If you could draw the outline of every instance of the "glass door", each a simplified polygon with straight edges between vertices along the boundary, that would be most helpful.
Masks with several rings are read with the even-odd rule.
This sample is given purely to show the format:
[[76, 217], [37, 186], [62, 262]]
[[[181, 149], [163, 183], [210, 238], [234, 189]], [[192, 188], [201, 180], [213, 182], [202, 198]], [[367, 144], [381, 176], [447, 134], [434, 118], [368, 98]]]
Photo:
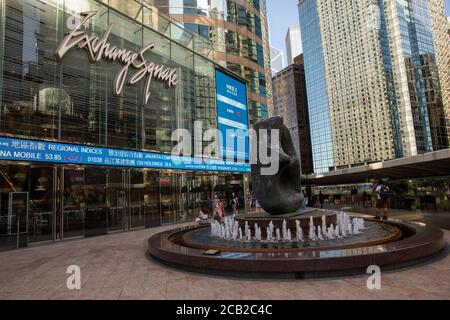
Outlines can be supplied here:
[[6, 164], [0, 166], [0, 250], [7, 250], [27, 246], [28, 244], [28, 236], [27, 232], [28, 226], [29, 196], [28, 190], [29, 182], [29, 165], [12, 165]]
[[119, 169], [107, 169], [107, 188], [106, 193], [108, 212], [108, 232], [122, 231], [125, 230], [126, 199], [126, 194], [125, 181], [126, 171]]
[[159, 179], [159, 174], [157, 171], [145, 170], [145, 181], [144, 179], [145, 186], [144, 199], [145, 221], [145, 227], [147, 228], [159, 226], [161, 225], [160, 202]]
[[183, 222], [187, 221], [191, 219], [189, 209], [189, 198], [187, 184], [187, 179], [185, 174], [173, 174], [174, 196], [174, 203], [176, 215], [176, 222]]
[[159, 180], [159, 173], [156, 171], [136, 169], [132, 170], [108, 169], [107, 186], [107, 192], [106, 192], [108, 211], [108, 232], [127, 230], [139, 228], [161, 226], [160, 207]]
[[61, 222], [63, 238], [68, 238], [80, 236], [84, 236], [84, 229], [86, 209], [86, 202], [84, 188], [85, 182], [84, 169], [68, 168], [62, 168], [62, 179], [63, 198], [61, 202]]
[[8, 210], [9, 204], [8, 193], [0, 193], [0, 251], [6, 249], [11, 246], [11, 248], [15, 248], [10, 243], [14, 241], [13, 240], [8, 234], [9, 229], [8, 218]]
[[107, 170], [102, 168], [84, 168], [85, 174], [84, 198], [85, 202], [85, 237], [92, 237], [107, 234], [108, 218], [108, 209], [106, 195], [106, 180]]
[[8, 236], [14, 236], [16, 239], [16, 248], [22, 248], [28, 246], [28, 214], [29, 196], [28, 192], [12, 192], [9, 194], [8, 209], [7, 228], [6, 228]]
[[62, 213], [63, 238], [67, 238], [80, 236], [89, 237], [107, 234], [108, 218], [108, 209], [106, 193], [106, 189], [107, 170], [102, 168], [63, 168], [63, 188]]
[[174, 205], [173, 191], [173, 184], [172, 180], [173, 176], [171, 173], [161, 173], [160, 180], [160, 193], [161, 215], [161, 220], [162, 224], [171, 224], [176, 222], [176, 217]]
[[191, 213], [192, 216], [197, 217], [201, 209], [207, 207], [205, 208], [211, 209], [210, 205], [205, 204], [204, 191], [203, 178], [200, 173], [192, 173], [189, 182], [189, 186], [188, 188], [189, 194]]
[[129, 203], [129, 210], [130, 222], [129, 229], [141, 228], [145, 227], [145, 202], [144, 197], [145, 193], [144, 174], [143, 170], [136, 169], [128, 171], [128, 177]]
[[183, 192], [186, 192], [186, 196], [188, 205], [188, 213], [190, 220], [194, 219], [198, 216], [201, 209], [201, 204], [198, 200], [197, 202], [195, 187], [196, 189], [195, 180], [195, 173], [188, 173], [187, 176], [186, 187], [183, 187]]
[[29, 191], [30, 200], [29, 209], [29, 241], [32, 243], [47, 241], [51, 241], [55, 239], [55, 235], [53, 231], [56, 230], [55, 208], [56, 206], [56, 185], [55, 181], [56, 171], [55, 167], [50, 167], [30, 166]]

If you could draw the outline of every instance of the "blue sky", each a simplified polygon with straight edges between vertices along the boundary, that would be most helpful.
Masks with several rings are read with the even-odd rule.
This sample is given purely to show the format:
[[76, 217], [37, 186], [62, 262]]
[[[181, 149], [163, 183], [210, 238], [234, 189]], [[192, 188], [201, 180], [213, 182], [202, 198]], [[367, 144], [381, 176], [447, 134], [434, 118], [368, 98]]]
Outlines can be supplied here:
[[[267, 0], [267, 6], [268, 20], [270, 31], [270, 37], [272, 45], [277, 48], [281, 49], [285, 51], [285, 38], [288, 27], [296, 25], [299, 25], [299, 20], [297, 6], [297, 0]], [[445, 1], [447, 16], [450, 16], [450, 0], [443, 0]]]

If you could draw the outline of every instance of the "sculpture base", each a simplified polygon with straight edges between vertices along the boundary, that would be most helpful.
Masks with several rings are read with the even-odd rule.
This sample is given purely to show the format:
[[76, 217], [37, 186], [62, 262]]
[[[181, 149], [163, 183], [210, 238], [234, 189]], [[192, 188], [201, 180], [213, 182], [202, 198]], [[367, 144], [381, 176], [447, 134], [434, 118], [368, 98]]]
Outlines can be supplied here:
[[296, 217], [319, 214], [320, 212], [324, 212], [326, 211], [315, 208], [307, 208], [304, 210], [300, 210], [296, 212], [291, 213], [282, 215], [272, 215], [264, 211], [250, 211], [249, 214], [243, 215], [244, 216], [260, 218], [284, 219], [291, 219]]

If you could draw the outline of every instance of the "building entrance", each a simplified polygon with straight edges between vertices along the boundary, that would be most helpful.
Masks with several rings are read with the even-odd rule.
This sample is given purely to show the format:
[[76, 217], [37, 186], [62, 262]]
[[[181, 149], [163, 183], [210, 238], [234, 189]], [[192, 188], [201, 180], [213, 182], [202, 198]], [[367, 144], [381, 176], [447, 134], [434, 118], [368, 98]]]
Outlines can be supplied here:
[[0, 250], [5, 250], [28, 246], [32, 244], [82, 237], [90, 237], [143, 228], [157, 227], [162, 225], [193, 221], [198, 216], [201, 209], [211, 212], [215, 197], [220, 197], [227, 205], [230, 196], [234, 191], [244, 204], [243, 175], [196, 172], [178, 172], [159, 170], [111, 167], [44, 165], [25, 163], [3, 162], [0, 166]]
[[161, 224], [159, 212], [160, 208], [158, 172], [143, 170], [85, 168], [78, 169], [68, 168], [63, 168], [64, 190], [63, 211], [63, 232], [64, 238], [76, 236], [95, 236], [113, 232], [130, 230], [140, 228], [157, 226]]
[[54, 188], [55, 174], [55, 170], [53, 167], [31, 166], [20, 166], [11, 165], [7, 166], [0, 166], [0, 247], [15, 248], [26, 247], [29, 243], [33, 243], [54, 240], [53, 230], [55, 229], [55, 192]]
[[10, 249], [19, 248], [27, 246], [28, 240], [28, 226], [29, 212], [28, 210], [29, 194], [25, 192], [11, 192], [9, 193], [0, 193], [0, 237], [3, 239], [0, 239], [2, 245]]

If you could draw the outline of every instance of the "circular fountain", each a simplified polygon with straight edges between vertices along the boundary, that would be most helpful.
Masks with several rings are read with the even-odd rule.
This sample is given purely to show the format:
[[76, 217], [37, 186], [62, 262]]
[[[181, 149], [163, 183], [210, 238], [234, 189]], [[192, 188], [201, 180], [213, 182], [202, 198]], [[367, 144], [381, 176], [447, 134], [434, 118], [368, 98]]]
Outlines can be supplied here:
[[[166, 264], [191, 271], [232, 276], [296, 278], [345, 275], [365, 272], [369, 266], [376, 265], [384, 270], [409, 266], [419, 263], [441, 252], [445, 246], [444, 235], [440, 229], [417, 223], [407, 223], [399, 221], [382, 221], [350, 217], [346, 214], [328, 211], [316, 211], [297, 218], [295, 223], [300, 224], [300, 229], [289, 227], [288, 220], [274, 219], [263, 232], [264, 219], [251, 226], [248, 220], [241, 216], [228, 218], [226, 223], [237, 225], [238, 231], [219, 231], [216, 225], [197, 227], [190, 227], [164, 232], [153, 236], [149, 241], [149, 252], [152, 257]], [[343, 231], [331, 233], [333, 221], [338, 222], [334, 228], [339, 227], [339, 216], [351, 220], [352, 230], [358, 223], [361, 229], [344, 236]], [[323, 217], [331, 234], [322, 232], [322, 217], [318, 221], [317, 216]], [[309, 226], [312, 218], [314, 226]], [[271, 230], [275, 230], [271, 236]]]
[[149, 241], [149, 252], [152, 257], [164, 263], [193, 271], [236, 276], [297, 278], [302, 277], [331, 276], [367, 272], [368, 267], [375, 265], [385, 270], [389, 268], [398, 268], [416, 264], [435, 255], [445, 248], [444, 233], [439, 229], [417, 223], [407, 223], [399, 221], [381, 221], [353, 216], [340, 212], [312, 209], [290, 213], [301, 206], [304, 199], [299, 189], [300, 183], [300, 163], [288, 131], [281, 118], [272, 118], [254, 125], [257, 132], [261, 129], [273, 129], [280, 130], [281, 143], [267, 154], [279, 156], [279, 169], [270, 174], [263, 174], [263, 170], [267, 168], [260, 163], [252, 165], [252, 179], [255, 196], [266, 211], [229, 217], [222, 224], [215, 222], [208, 226], [199, 227], [195, 226], [168, 231], [153, 236]]
[[313, 216], [299, 218], [295, 223], [294, 227], [285, 220], [281, 221], [270, 221], [265, 228], [256, 223], [251, 227], [248, 221], [242, 222], [242, 217], [230, 217], [226, 219], [224, 224], [213, 223], [209, 228], [198, 228], [184, 233], [178, 240], [178, 244], [186, 247], [204, 250], [215, 250], [223, 252], [262, 253], [272, 250], [276, 252], [290, 252], [335, 249], [344, 249], [357, 247], [362, 243], [369, 245], [378, 245], [402, 239], [402, 231], [395, 226], [391, 225], [365, 221], [359, 218], [352, 219], [343, 212], [332, 216], [328, 212], [328, 218], [334, 217], [334, 223], [327, 220], [327, 216], [323, 216], [320, 223], [314, 224]]

